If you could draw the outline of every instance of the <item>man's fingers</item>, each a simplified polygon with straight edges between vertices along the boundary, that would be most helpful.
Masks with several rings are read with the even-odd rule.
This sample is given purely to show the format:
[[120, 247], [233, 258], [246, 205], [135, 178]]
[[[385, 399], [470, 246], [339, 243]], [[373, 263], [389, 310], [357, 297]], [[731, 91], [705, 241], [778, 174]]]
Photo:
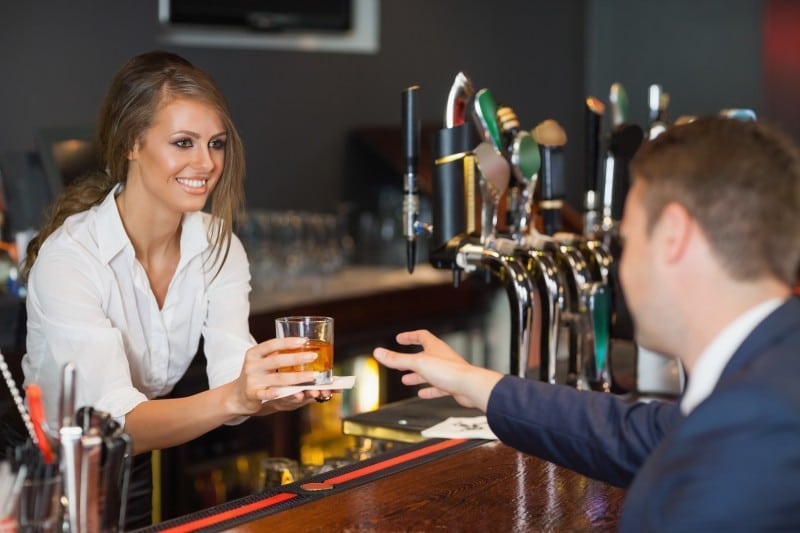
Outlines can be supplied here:
[[377, 348], [373, 351], [373, 355], [378, 362], [388, 367], [400, 370], [409, 370], [413, 360], [413, 354], [405, 354], [394, 352], [384, 348]]
[[451, 351], [451, 348], [443, 341], [429, 331], [424, 329], [414, 331], [402, 332], [396, 336], [396, 340], [399, 344], [406, 345], [417, 345], [422, 347], [424, 351], [431, 353], [440, 353], [444, 351]]
[[411, 386], [419, 385], [427, 382], [423, 377], [418, 374], [414, 373], [409, 373], [402, 376], [401, 380], [404, 385]]
[[442, 397], [446, 396], [450, 396], [450, 394], [435, 387], [426, 387], [428, 388], [423, 388], [418, 391], [418, 396], [422, 399], [433, 399]]
[[423, 345], [424, 347], [425, 342], [435, 337], [427, 330], [417, 330], [413, 331], [402, 332], [396, 335], [396, 341], [402, 345]]

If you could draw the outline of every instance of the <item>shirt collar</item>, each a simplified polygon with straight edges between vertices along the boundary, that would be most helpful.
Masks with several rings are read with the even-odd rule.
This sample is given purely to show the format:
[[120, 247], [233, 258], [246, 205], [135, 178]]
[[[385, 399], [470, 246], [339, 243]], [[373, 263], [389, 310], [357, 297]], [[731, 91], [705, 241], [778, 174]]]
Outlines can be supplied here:
[[99, 254], [102, 261], [107, 263], [121, 251], [126, 247], [132, 248], [129, 237], [125, 231], [115, 200], [115, 198], [122, 189], [123, 185], [119, 183], [109, 192], [101, 204], [94, 208], [96, 211], [96, 228]]
[[206, 224], [206, 218], [209, 216], [204, 213], [199, 211], [197, 212], [184, 213], [182, 221], [182, 228], [180, 248], [181, 248], [181, 256], [179, 268], [197, 255], [206, 251], [210, 246]]
[[769, 314], [780, 306], [784, 302], [779, 298], [773, 298], [755, 306], [741, 315], [722, 330], [703, 351], [693, 369], [684, 394], [681, 400], [680, 406], [682, 414], [687, 415], [710, 395], [718, 382], [725, 367], [731, 359], [738, 348], [747, 337]]

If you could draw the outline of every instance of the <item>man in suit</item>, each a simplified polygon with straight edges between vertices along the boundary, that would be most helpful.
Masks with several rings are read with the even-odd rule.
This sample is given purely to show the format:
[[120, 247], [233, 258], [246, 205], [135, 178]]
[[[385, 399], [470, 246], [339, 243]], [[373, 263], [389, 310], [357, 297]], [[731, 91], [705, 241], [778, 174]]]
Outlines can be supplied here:
[[398, 343], [423, 347], [419, 354], [404, 354], [377, 347], [373, 355], [385, 366], [410, 371], [402, 378], [406, 385], [428, 384], [418, 391], [423, 399], [452, 394], [460, 404], [485, 410], [491, 429], [506, 444], [604, 481], [629, 488], [620, 523], [621, 531], [677, 531], [800, 530], [800, 322], [800, 299], [792, 295], [800, 263], [800, 154], [783, 136], [759, 123], [712, 117], [675, 127], [643, 145], [630, 165], [633, 178], [620, 230], [624, 242], [619, 275], [633, 317], [638, 344], [681, 360], [689, 375], [686, 391], [679, 402], [630, 403], [610, 394], [581, 392], [567, 387], [525, 380], [468, 364], [446, 344], [425, 330], [398, 334]]

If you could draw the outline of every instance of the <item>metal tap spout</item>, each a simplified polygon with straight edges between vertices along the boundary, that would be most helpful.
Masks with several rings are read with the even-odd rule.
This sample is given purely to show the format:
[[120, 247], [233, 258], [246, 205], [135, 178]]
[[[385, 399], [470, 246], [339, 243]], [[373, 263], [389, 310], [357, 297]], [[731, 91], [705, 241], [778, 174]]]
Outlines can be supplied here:
[[539, 331], [538, 380], [557, 384], [557, 362], [561, 316], [561, 310], [564, 305], [564, 288], [555, 262], [551, 256], [540, 250], [525, 248], [521, 246], [517, 246], [514, 252], [515, 257], [522, 263], [531, 278], [539, 304], [537, 308], [538, 314]]
[[584, 377], [583, 361], [586, 350], [591, 350], [592, 346], [586, 342], [583, 333], [584, 324], [588, 323], [588, 309], [586, 305], [586, 294], [593, 280], [587, 262], [578, 247], [558, 241], [552, 237], [536, 234], [529, 234], [525, 241], [526, 247], [538, 250], [551, 257], [563, 280], [564, 295], [559, 326], [568, 329], [568, 374], [565, 383], [583, 389], [587, 388]]
[[531, 329], [533, 314], [533, 287], [528, 273], [522, 264], [514, 257], [472, 242], [464, 242], [459, 246], [456, 256], [456, 264], [467, 273], [480, 268], [489, 272], [503, 284], [509, 299], [511, 320], [510, 372], [520, 377], [526, 377], [530, 350]]

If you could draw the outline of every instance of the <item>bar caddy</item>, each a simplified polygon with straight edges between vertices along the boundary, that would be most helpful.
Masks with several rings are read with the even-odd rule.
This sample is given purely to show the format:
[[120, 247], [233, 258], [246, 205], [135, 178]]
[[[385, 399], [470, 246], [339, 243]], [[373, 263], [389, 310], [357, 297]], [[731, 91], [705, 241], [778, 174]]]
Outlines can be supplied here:
[[24, 421], [30, 420], [29, 440], [17, 446], [11, 455], [13, 471], [28, 473], [20, 496], [17, 516], [20, 531], [86, 533], [123, 531], [125, 527], [126, 507], [132, 460], [132, 442], [129, 436], [109, 414], [87, 407], [76, 408], [76, 369], [74, 363], [66, 363], [63, 368], [57, 428], [49, 428], [42, 404], [40, 388], [34, 384], [27, 386], [27, 408], [20, 411]]

